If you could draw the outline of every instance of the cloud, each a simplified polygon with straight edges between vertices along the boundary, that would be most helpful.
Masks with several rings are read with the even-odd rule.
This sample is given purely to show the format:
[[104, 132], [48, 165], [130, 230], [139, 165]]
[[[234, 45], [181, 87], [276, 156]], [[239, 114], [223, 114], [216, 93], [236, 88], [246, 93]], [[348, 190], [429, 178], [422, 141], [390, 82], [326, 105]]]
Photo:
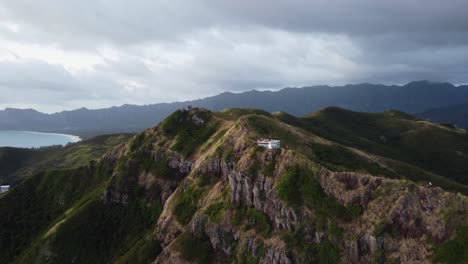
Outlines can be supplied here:
[[421, 79], [467, 83], [468, 39], [468, 1], [454, 0], [449, 3], [432, 0], [399, 0], [388, 2], [368, 0], [344, 1], [266, 1], [222, 1], [210, 0], [190, 1], [114, 0], [48, 1], [16, 0], [0, 2], [0, 89], [2, 96], [0, 107], [15, 106], [33, 106], [41, 110], [54, 111], [84, 106], [92, 108], [130, 103], [141, 104], [200, 98], [225, 91], [241, 91], [253, 89], [273, 89], [289, 86], [367, 82], [400, 83]]

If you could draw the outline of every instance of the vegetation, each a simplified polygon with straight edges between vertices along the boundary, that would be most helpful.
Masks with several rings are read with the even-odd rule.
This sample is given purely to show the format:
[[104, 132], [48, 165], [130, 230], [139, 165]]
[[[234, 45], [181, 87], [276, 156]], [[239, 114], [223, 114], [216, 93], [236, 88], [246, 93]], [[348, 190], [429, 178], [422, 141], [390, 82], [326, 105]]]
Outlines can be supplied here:
[[300, 141], [296, 135], [289, 129], [285, 129], [282, 123], [277, 120], [268, 117], [263, 115], [249, 115], [246, 120], [246, 123], [250, 129], [251, 127], [255, 133], [260, 137], [269, 138], [269, 137], [276, 138], [280, 138], [282, 142], [282, 145], [298, 146]]
[[217, 202], [219, 203], [215, 203], [208, 206], [205, 212], [208, 216], [210, 220], [216, 223], [219, 223], [221, 220], [224, 214], [225, 208], [224, 204], [221, 202]]
[[[170, 208], [178, 224], [187, 226], [195, 214], [204, 214], [208, 220], [207, 225], [222, 227], [222, 244], [230, 246], [233, 254], [229, 261], [244, 263], [258, 263], [266, 250], [280, 235], [287, 245], [289, 255], [298, 263], [338, 263], [343, 239], [360, 240], [360, 231], [346, 230], [349, 221], [361, 216], [361, 207], [352, 204], [345, 206], [324, 191], [315, 175], [318, 168], [324, 166], [336, 171], [356, 171], [396, 178], [409, 174], [413, 181], [438, 180], [437, 185], [450, 182], [452, 190], [468, 188], [441, 176], [430, 173], [428, 167], [422, 168], [408, 159], [412, 154], [399, 159], [392, 155], [404, 150], [401, 139], [408, 139], [408, 134], [422, 132], [414, 128], [418, 120], [399, 112], [386, 112], [384, 120], [394, 124], [380, 124], [380, 114], [358, 117], [356, 122], [369, 125], [361, 129], [371, 129], [375, 126], [386, 126], [391, 131], [383, 136], [366, 132], [361, 136], [359, 130], [344, 120], [344, 128], [333, 132], [330, 137], [339, 136], [340, 140], [328, 141], [316, 136], [316, 132], [334, 130], [330, 120], [322, 120], [321, 114], [341, 121], [341, 110], [332, 108], [316, 115], [298, 118], [282, 113], [273, 116], [261, 111], [236, 109], [214, 114], [204, 110], [178, 111], [157, 127], [135, 135], [125, 145], [125, 152], [109, 153], [112, 158], [88, 161], [121, 139], [102, 138], [103, 141], [71, 145], [74, 149], [40, 150], [61, 153], [60, 157], [47, 154], [47, 161], [39, 166], [55, 161], [60, 163], [26, 178], [11, 190], [0, 197], [0, 262], [13, 263], [150, 263], [162, 250], [153, 233], [163, 206], [161, 199], [175, 189]], [[211, 150], [216, 147], [215, 153], [207, 153], [206, 157], [230, 161], [234, 173], [245, 167], [248, 180], [257, 185], [255, 176], [260, 173], [268, 177], [263, 184], [274, 187], [279, 198], [286, 204], [299, 212], [306, 209], [314, 216], [299, 220], [293, 231], [274, 228], [268, 215], [259, 210], [228, 202], [233, 186], [227, 181], [213, 176], [211, 171], [217, 169], [211, 160], [204, 160], [192, 154]], [[456, 197], [449, 208], [436, 216], [460, 232], [453, 239], [434, 245], [434, 262], [466, 263], [467, 227], [459, 229], [466, 219], [466, 212], [460, 210], [466, 201], [462, 195]], [[176, 250], [189, 262], [208, 263], [222, 256], [211, 247], [210, 240], [203, 231], [192, 233], [185, 229], [167, 249]], [[247, 114], [242, 120], [250, 131], [245, 141], [247, 149], [235, 154], [232, 145], [226, 145], [225, 124]], [[381, 215], [371, 210], [353, 224], [372, 226], [368, 219], [378, 222], [373, 231], [374, 236], [381, 236], [387, 233], [397, 240], [402, 237], [397, 228], [392, 229]], [[185, 155], [192, 155], [195, 170], [184, 180], [185, 174], [169, 166], [170, 152], [167, 148], [171, 148]], [[382, 199], [391, 191], [414, 192], [416, 184], [395, 181], [396, 187], [383, 182], [372, 194], [372, 198]], [[284, 150], [270, 151], [249, 144], [253, 138], [269, 135], [281, 138]], [[3, 163], [0, 150], [0, 163], [11, 167], [30, 168], [36, 161], [35, 153], [30, 159], [29, 153], [18, 151], [13, 158], [19, 165]], [[430, 125], [426, 129], [433, 130], [432, 126], [448, 138], [456, 137], [450, 127]], [[387, 157], [374, 162], [366, 156], [365, 148], [373, 148], [372, 153]], [[285, 168], [284, 173], [273, 178], [276, 169], [287, 164], [298, 164]], [[214, 184], [206, 207], [200, 201]], [[387, 253], [382, 251], [375, 254], [375, 260], [383, 261]], [[318, 240], [312, 235], [315, 231], [324, 233]], [[224, 143], [213, 147], [213, 139]], [[240, 155], [245, 163], [235, 164]], [[279, 160], [279, 153], [286, 153], [284, 160]], [[461, 145], [458, 155], [465, 155]], [[409, 195], [410, 200], [419, 196]], [[201, 118], [205, 122], [193, 122]], [[390, 203], [384, 199], [378, 202]]]
[[154, 260], [161, 251], [162, 250], [158, 241], [154, 237], [153, 233], [149, 231], [149, 233], [145, 235], [136, 243], [131, 248], [131, 249], [122, 256], [112, 262], [118, 264], [128, 264], [132, 263], [139, 264], [145, 264], [149, 263]]
[[386, 111], [382, 113], [359, 113], [334, 107], [330, 107], [311, 115], [292, 121], [285, 119], [293, 125], [297, 125], [313, 133], [333, 141], [379, 155], [410, 163], [429, 171], [449, 178], [464, 184], [468, 184], [468, 180], [465, 176], [468, 171], [468, 164], [465, 159], [468, 152], [468, 136], [467, 132], [421, 121], [407, 114], [397, 111]]
[[35, 174], [45, 170], [72, 169], [87, 165], [90, 161], [98, 158], [111, 148], [129, 139], [131, 134], [118, 134], [116, 135], [105, 135], [71, 144], [64, 147], [59, 146], [50, 148], [36, 149], [0, 148], [0, 183], [14, 184], [24, 178]]
[[335, 216], [345, 220], [350, 220], [358, 216], [360, 213], [359, 207], [352, 205], [348, 206], [344, 206], [340, 204], [333, 198], [327, 195], [323, 190], [313, 174], [309, 169], [306, 169], [299, 166], [295, 166], [287, 168], [284, 174], [277, 182], [276, 188], [279, 198], [286, 202], [288, 205], [297, 207], [304, 205], [311, 208], [315, 208], [318, 214]]
[[272, 155], [272, 159], [269, 161], [267, 163], [264, 168], [263, 173], [265, 176], [269, 177], [273, 176], [276, 164], [276, 159], [277, 153], [275, 150]]
[[[161, 127], [163, 134], [170, 138], [176, 137], [176, 141], [172, 148], [185, 156], [191, 155], [195, 150], [198, 147], [209, 139], [217, 131], [218, 125], [216, 122], [210, 122], [212, 115], [209, 111], [199, 109], [191, 111], [178, 110], [171, 115], [162, 122]], [[196, 120], [200, 120], [198, 125]]]
[[[106, 263], [116, 255], [120, 255], [138, 242], [140, 238], [150, 230], [155, 218], [159, 215], [161, 206], [156, 205], [150, 206], [143, 204], [132, 203], [127, 206], [112, 203], [106, 204], [95, 200], [68, 219], [66, 220], [66, 224], [61, 225], [58, 229], [52, 241], [52, 245], [56, 253], [51, 263], [68, 263], [73, 260], [79, 263]], [[155, 255], [159, 250], [156, 244], [150, 243], [146, 249], [142, 248], [137, 250], [147, 250], [146, 255]]]
[[198, 181], [197, 183], [198, 187], [203, 187], [209, 184], [211, 179], [209, 178], [211, 177], [205, 174], [203, 174], [198, 177]]
[[339, 251], [337, 247], [328, 240], [324, 240], [316, 245], [314, 249], [317, 260], [317, 263], [322, 264], [327, 264], [338, 263], [339, 259]]
[[395, 177], [395, 174], [388, 170], [383, 168], [376, 163], [373, 163], [354, 153], [350, 150], [342, 146], [335, 144], [308, 144], [313, 152], [315, 161], [333, 170], [338, 171], [358, 171], [375, 175], [384, 175], [392, 177]]
[[0, 252], [0, 258], [8, 263], [15, 256], [25, 249], [31, 241], [53, 221], [84, 196], [86, 190], [98, 187], [103, 179], [97, 177], [93, 177], [92, 173], [86, 169], [78, 169], [76, 170], [54, 171], [38, 174], [26, 180], [15, 188], [10, 191], [0, 199], [0, 227], [0, 246], [2, 249]]
[[235, 214], [232, 220], [233, 224], [237, 226], [242, 226], [245, 230], [254, 229], [256, 232], [264, 237], [266, 237], [270, 234], [271, 230], [271, 225], [265, 213], [259, 211], [254, 208], [248, 208], [240, 207], [235, 210]]
[[174, 215], [178, 222], [182, 224], [186, 224], [189, 222], [196, 211], [199, 198], [201, 198], [202, 190], [197, 188], [194, 183], [190, 183], [186, 189], [179, 191], [177, 199], [174, 204], [173, 211]]
[[261, 258], [265, 253], [265, 249], [263, 243], [259, 241], [256, 241], [260, 244], [256, 250], [256, 252], [252, 252], [248, 251], [245, 247], [240, 247], [240, 249], [237, 255], [236, 261], [235, 263], [257, 264], [260, 263]]
[[229, 147], [226, 152], [225, 152], [223, 156], [223, 160], [226, 161], [226, 162], [231, 160], [233, 155], [234, 148], [233, 147]]
[[433, 260], [436, 263], [460, 263], [460, 264], [464, 263], [468, 263], [468, 226], [466, 226], [461, 228], [458, 232], [456, 237], [452, 240], [445, 241], [443, 244], [437, 245], [434, 251]]
[[329, 239], [325, 239], [321, 242], [317, 243], [310, 241], [305, 241], [305, 237], [304, 230], [300, 229], [293, 232], [288, 232], [283, 234], [281, 238], [287, 245], [289, 249], [294, 249], [303, 263], [313, 263], [330, 264], [339, 262], [339, 248]]
[[201, 234], [192, 234], [188, 232], [184, 232], [176, 238], [175, 244], [178, 251], [182, 254], [183, 258], [189, 261], [197, 263], [210, 263], [212, 256], [212, 250], [211, 245], [208, 239], [205, 235]]
[[18, 148], [2, 147], [0, 150], [0, 185], [2, 182], [9, 183], [9, 175], [13, 174], [16, 171], [27, 165], [35, 156], [39, 154], [39, 151], [30, 149], [22, 149]]

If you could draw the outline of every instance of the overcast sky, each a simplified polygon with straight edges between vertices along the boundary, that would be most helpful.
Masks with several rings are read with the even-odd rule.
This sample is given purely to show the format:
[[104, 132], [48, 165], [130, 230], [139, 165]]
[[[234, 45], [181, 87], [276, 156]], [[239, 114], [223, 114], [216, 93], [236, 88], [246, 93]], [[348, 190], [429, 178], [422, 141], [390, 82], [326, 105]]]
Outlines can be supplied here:
[[303, 0], [249, 0], [189, 0], [131, 0], [0, 0], [0, 109], [7, 107], [32, 108], [47, 112], [52, 112], [83, 107], [98, 108], [124, 104], [146, 104], [194, 99], [229, 91], [237, 92], [254, 89], [268, 89], [323, 84], [335, 85], [366, 82], [393, 84], [400, 84], [415, 80], [449, 81], [456, 84], [468, 83], [468, 0], [394, 0], [390, 1], [368, 0]]

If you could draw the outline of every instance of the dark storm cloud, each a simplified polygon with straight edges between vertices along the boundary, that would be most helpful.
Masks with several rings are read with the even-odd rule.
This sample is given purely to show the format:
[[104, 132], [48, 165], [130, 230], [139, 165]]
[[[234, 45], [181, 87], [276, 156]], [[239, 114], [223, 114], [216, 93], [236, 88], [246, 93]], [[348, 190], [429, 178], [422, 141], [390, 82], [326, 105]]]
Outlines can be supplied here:
[[[31, 101], [21, 101], [19, 94], [28, 92], [32, 99], [38, 90], [52, 95], [48, 98], [57, 98], [56, 108], [41, 107], [46, 110], [85, 106], [96, 107], [126, 103], [148, 103], [199, 98], [228, 90], [233, 91], [319, 84], [339, 84], [359, 82], [403, 83], [420, 79], [468, 83], [467, 69], [468, 53], [468, 1], [405, 0], [385, 1], [366, 0], [346, 1], [307, 1], [303, 0], [287, 1], [258, 0], [254, 1], [221, 1], [217, 0], [185, 1], [180, 0], [164, 1], [85, 0], [77, 1], [50, 0], [46, 1], [17, 0], [0, 3], [0, 64], [5, 70], [1, 75], [2, 90], [11, 97], [11, 105], [24, 105]], [[18, 77], [12, 70], [24, 72], [24, 78]], [[0, 107], [8, 106], [5, 98]]]

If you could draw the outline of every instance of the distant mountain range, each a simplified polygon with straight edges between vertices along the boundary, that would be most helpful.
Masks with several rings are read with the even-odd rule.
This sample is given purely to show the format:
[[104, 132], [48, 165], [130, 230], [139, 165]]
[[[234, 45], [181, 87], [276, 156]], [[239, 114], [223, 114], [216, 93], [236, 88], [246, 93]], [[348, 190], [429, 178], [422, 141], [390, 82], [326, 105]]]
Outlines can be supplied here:
[[[187, 105], [191, 105], [217, 111], [229, 108], [243, 108], [247, 107], [263, 109], [270, 112], [283, 111], [300, 116], [328, 106], [337, 106], [356, 111], [371, 112], [382, 111], [388, 109], [395, 109], [415, 114], [425, 112], [423, 117], [433, 119], [430, 109], [450, 107], [468, 102], [468, 85], [455, 86], [449, 83], [437, 83], [425, 81], [415, 81], [402, 86], [392, 85], [368, 84], [368, 83], [340, 86], [317, 86], [298, 88], [286, 88], [279, 91], [258, 91], [254, 90], [241, 93], [234, 93], [226, 92], [215, 96], [197, 100], [183, 102], [163, 103], [142, 106], [130, 105], [93, 110], [82, 108], [76, 110], [50, 114], [46, 114], [30, 109], [14, 109], [10, 108], [0, 111], [0, 130], [31, 130], [38, 131], [74, 133], [85, 137], [99, 134], [123, 132], [135, 132], [154, 125], [174, 111]], [[436, 118], [440, 122], [450, 122], [450, 119]]]
[[424, 112], [418, 115], [419, 117], [430, 120], [430, 121], [440, 123], [448, 123], [460, 127], [464, 128], [468, 128], [468, 103], [451, 106], [432, 109]]

